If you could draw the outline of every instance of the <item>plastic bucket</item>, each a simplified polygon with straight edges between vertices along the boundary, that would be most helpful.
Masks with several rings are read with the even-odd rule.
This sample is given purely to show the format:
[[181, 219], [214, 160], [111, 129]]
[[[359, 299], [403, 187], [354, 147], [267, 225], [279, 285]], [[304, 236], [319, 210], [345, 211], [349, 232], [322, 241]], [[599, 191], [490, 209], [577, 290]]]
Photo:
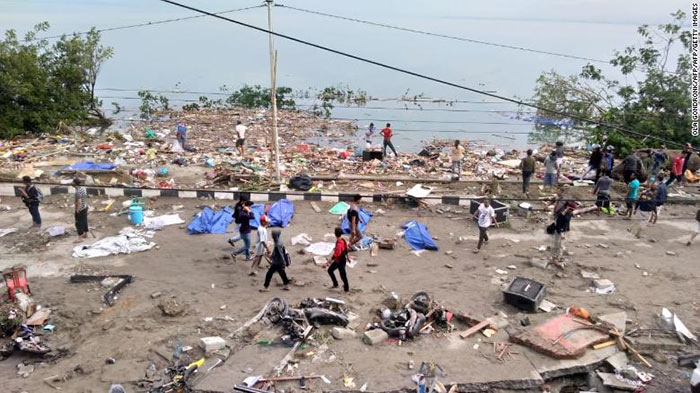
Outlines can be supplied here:
[[139, 225], [143, 223], [143, 207], [138, 205], [132, 205], [129, 209], [129, 216], [130, 220], [133, 225]]

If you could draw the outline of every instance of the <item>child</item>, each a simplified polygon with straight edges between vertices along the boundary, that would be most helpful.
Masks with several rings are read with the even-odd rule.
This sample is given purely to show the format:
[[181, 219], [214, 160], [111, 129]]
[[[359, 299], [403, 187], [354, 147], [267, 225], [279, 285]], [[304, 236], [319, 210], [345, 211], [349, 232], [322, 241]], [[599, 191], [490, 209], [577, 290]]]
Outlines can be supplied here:
[[256, 245], [255, 256], [251, 265], [251, 270], [249, 274], [251, 276], [257, 275], [256, 269], [259, 269], [262, 258], [265, 257], [269, 262], [271, 253], [267, 243], [268, 239], [267, 229], [266, 229], [268, 222], [268, 218], [264, 215], [260, 217], [260, 224], [257, 229], [257, 240]]

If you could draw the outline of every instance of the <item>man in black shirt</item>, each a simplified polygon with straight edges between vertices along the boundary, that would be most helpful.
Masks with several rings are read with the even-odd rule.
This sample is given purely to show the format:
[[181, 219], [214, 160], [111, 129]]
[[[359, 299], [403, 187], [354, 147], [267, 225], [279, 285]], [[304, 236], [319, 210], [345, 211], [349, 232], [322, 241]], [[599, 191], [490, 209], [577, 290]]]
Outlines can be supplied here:
[[357, 193], [353, 198], [353, 202], [351, 206], [347, 212], [347, 216], [350, 227], [350, 236], [349, 241], [351, 250], [356, 248], [355, 245], [362, 239], [363, 235], [361, 232], [359, 225], [361, 220], [359, 214], [360, 207], [359, 203], [362, 197]]
[[33, 224], [32, 228], [40, 228], [42, 223], [39, 211], [39, 205], [42, 199], [42, 195], [38, 188], [33, 184], [31, 178], [25, 175], [22, 179], [25, 187], [19, 190], [22, 194], [21, 198], [27, 207], [32, 217]]
[[232, 255], [235, 261], [236, 256], [245, 252], [247, 262], [253, 259], [250, 252], [250, 235], [251, 231], [250, 220], [254, 220], [255, 218], [252, 208], [253, 203], [250, 201], [246, 201], [243, 207], [239, 212], [237, 216], [237, 222], [240, 223], [239, 232], [240, 234], [238, 238], [228, 240], [230, 244], [235, 245], [235, 241], [239, 238], [244, 242], [243, 246], [233, 252]]
[[579, 180], [583, 180], [591, 171], [595, 171], [595, 179], [596, 183], [600, 177], [600, 173], [603, 156], [603, 153], [599, 145], [595, 145], [592, 153], [589, 159], [588, 167], [585, 173], [581, 176]]

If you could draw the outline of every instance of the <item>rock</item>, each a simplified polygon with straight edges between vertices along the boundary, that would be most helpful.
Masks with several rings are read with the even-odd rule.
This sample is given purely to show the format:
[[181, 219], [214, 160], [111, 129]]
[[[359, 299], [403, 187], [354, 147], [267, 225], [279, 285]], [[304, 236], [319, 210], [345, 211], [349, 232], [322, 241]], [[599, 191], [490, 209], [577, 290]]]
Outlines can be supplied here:
[[593, 281], [593, 285], [598, 289], [603, 289], [608, 288], [614, 286], [613, 282], [607, 279], [596, 279], [594, 280]]
[[91, 312], [96, 315], [100, 314], [104, 311], [103, 310], [102, 308], [96, 308], [98, 309], [93, 309]]
[[529, 262], [531, 266], [536, 267], [543, 269], [547, 268], [549, 263], [547, 260], [536, 258], [530, 258]]
[[158, 307], [164, 315], [171, 317], [180, 316], [184, 311], [184, 306], [176, 301], [175, 299], [167, 299], [161, 301], [158, 305]]
[[453, 269], [453, 265], [451, 264], [445, 264], [444, 266], [449, 269]]
[[30, 364], [28, 365], [23, 364], [25, 363], [21, 363], [17, 364], [17, 375], [21, 376], [24, 378], [28, 378], [31, 373], [35, 370], [35, 366]]
[[445, 255], [452, 255], [453, 253], [453, 251], [451, 250], [447, 250], [449, 251], [445, 251]]
[[363, 342], [368, 345], [375, 345], [379, 344], [383, 342], [389, 338], [388, 334], [382, 329], [375, 329], [367, 331], [363, 334]]
[[510, 265], [508, 266], [507, 267], [507, 268], [512, 270], [516, 270], [518, 268], [514, 265]]
[[564, 255], [569, 256], [573, 256], [575, 255], [573, 251], [567, 250], [565, 252], [564, 250]]
[[609, 245], [603, 243], [599, 243], [598, 246], [599, 247], [604, 249], [608, 249], [609, 247]]
[[223, 349], [226, 345], [226, 341], [222, 338], [218, 336], [213, 336], [211, 337], [205, 337], [201, 338], [199, 344], [202, 349], [207, 353], [211, 353], [218, 350]]
[[676, 252], [670, 251], [666, 251], [666, 255], [672, 256], [676, 256], [677, 255]]
[[156, 292], [154, 292], [150, 295], [152, 299], [155, 299], [161, 296], [162, 296], [162, 292], [158, 291]]
[[584, 278], [589, 279], [596, 279], [600, 278], [598, 274], [593, 272], [590, 272], [582, 270], [581, 272], [581, 276]]
[[334, 327], [331, 332], [332, 336], [336, 339], [338, 340], [354, 338], [356, 337], [356, 335], [355, 331], [348, 329], [340, 327]]

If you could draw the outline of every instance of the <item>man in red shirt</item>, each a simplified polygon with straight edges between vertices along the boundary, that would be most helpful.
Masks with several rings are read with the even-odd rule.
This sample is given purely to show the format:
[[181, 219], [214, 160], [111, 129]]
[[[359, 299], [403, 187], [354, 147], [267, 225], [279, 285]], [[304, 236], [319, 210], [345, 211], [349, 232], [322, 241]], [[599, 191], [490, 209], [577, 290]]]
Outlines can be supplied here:
[[339, 271], [340, 277], [343, 282], [344, 291], [349, 293], [349, 285], [346, 272], [346, 268], [348, 248], [347, 241], [342, 236], [342, 229], [336, 226], [335, 230], [336, 242], [332, 257], [327, 261], [326, 265], [333, 284], [333, 288], [338, 288], [338, 282], [333, 271], [337, 270]]
[[382, 134], [384, 138], [383, 141], [383, 155], [386, 156], [386, 153], [387, 147], [390, 147], [393, 152], [395, 157], [398, 157], [398, 154], [391, 140], [393, 133], [390, 123], [387, 123], [385, 128], [381, 130], [381, 134]]
[[683, 168], [685, 159], [682, 154], [679, 154], [672, 159], [671, 168], [671, 172], [668, 180], [666, 183], [667, 186], [669, 186], [676, 180], [681, 181], [683, 177]]

